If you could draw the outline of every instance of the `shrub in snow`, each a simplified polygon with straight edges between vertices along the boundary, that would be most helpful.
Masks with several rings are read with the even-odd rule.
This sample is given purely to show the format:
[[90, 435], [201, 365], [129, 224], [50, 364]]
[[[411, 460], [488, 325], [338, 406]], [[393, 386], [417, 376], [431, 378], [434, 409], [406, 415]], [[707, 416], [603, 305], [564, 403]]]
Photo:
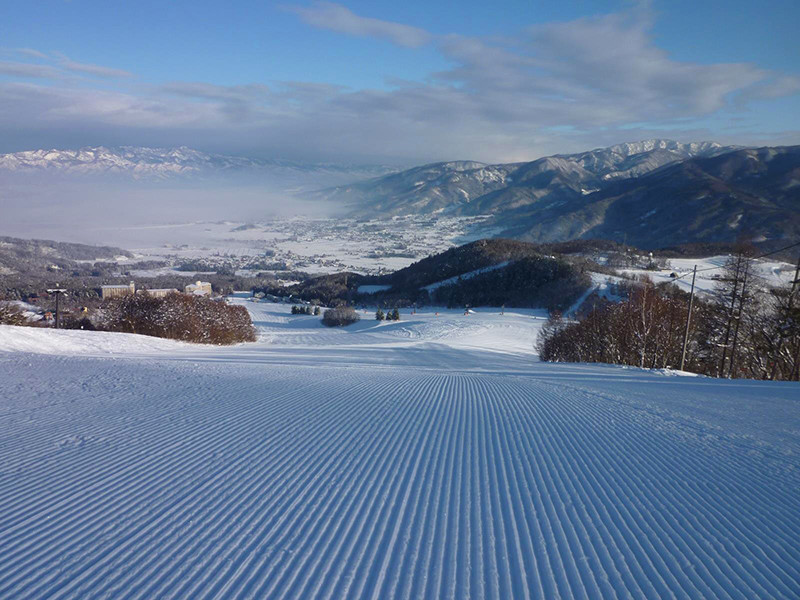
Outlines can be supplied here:
[[360, 320], [360, 317], [356, 311], [351, 307], [342, 306], [334, 308], [325, 311], [322, 320], [323, 324], [330, 327], [341, 326], [346, 326], [354, 323]]
[[[791, 288], [764, 290], [751, 282], [755, 279], [748, 271], [747, 258], [740, 256], [732, 257], [715, 296], [710, 300], [695, 296], [688, 331], [684, 369], [713, 377], [738, 377], [797, 381], [800, 377], [800, 313], [793, 300]], [[559, 362], [601, 362], [651, 368], [675, 368], [681, 366], [689, 302], [688, 294], [669, 284], [656, 286], [646, 280], [620, 287], [626, 300], [610, 304], [601, 300], [576, 322], [568, 322], [555, 315], [541, 330], [538, 347], [541, 360]]]
[[[541, 360], [555, 362], [600, 362], [631, 365], [650, 368], [676, 367], [680, 361], [688, 298], [677, 290], [656, 288], [650, 281], [629, 288], [626, 300], [616, 303], [601, 302], [577, 322], [566, 322], [561, 320], [560, 315], [555, 314], [541, 330], [538, 344]], [[694, 308], [699, 314], [701, 307], [698, 301]]]
[[375, 316], [376, 320], [381, 321], [385, 320], [386, 316], [384, 312], [380, 309], [379, 308], [376, 312]]
[[62, 322], [61, 327], [64, 329], [73, 329], [80, 330], [95, 331], [97, 328], [91, 319], [87, 316], [81, 316], [79, 317], [70, 315], [65, 317]]
[[130, 295], [117, 298], [108, 304], [104, 313], [104, 320], [100, 328], [105, 330], [140, 334], [198, 343], [217, 344], [230, 344], [256, 340], [256, 335], [249, 314], [244, 306], [233, 306], [204, 297], [192, 296], [175, 293], [162, 298], [155, 298], [148, 295]]
[[17, 325], [23, 325], [27, 324], [27, 320], [22, 310], [17, 306], [13, 304], [5, 302], [0, 302], [0, 324]]

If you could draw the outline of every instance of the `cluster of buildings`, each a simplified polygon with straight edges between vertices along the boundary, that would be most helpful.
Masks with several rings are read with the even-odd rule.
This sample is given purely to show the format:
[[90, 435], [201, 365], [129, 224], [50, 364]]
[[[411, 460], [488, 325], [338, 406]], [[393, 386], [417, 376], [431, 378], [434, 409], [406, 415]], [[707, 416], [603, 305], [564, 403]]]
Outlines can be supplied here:
[[[128, 285], [105, 285], [101, 286], [102, 300], [134, 294], [137, 293], [135, 284], [132, 280]], [[212, 292], [212, 287], [210, 282], [196, 281], [197, 282], [184, 286], [184, 293], [197, 296], [211, 296]], [[171, 293], [178, 293], [178, 290], [174, 288], [162, 288], [160, 289], [143, 289], [138, 291], [140, 293], [144, 293], [154, 297], [164, 297]]]

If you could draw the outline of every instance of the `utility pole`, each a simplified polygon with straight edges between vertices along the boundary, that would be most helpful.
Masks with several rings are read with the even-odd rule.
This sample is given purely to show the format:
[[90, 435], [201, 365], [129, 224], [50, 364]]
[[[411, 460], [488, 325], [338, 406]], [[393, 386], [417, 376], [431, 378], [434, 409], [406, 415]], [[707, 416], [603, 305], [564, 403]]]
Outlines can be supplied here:
[[680, 370], [683, 371], [684, 367], [688, 341], [693, 303], [697, 265], [695, 265], [693, 271], [692, 282], [691, 286], [689, 308], [688, 308], [683, 346], [680, 366]]
[[789, 310], [791, 311], [794, 295], [796, 291], [798, 284], [800, 284], [800, 256], [799, 254], [794, 277], [792, 284], [789, 301]]
[[745, 268], [741, 293], [739, 299], [739, 308], [734, 330], [734, 334], [731, 351], [728, 374], [728, 378], [732, 378], [734, 370], [739, 329], [742, 320], [743, 310], [743, 305], [745, 297], [747, 280], [749, 271], [750, 262], [749, 259], [745, 263]]
[[[792, 317], [793, 301], [798, 284], [800, 284], [800, 256], [798, 256], [797, 264], [788, 303], [787, 314], [787, 322]], [[790, 375], [790, 381], [800, 380], [800, 345], [799, 343], [793, 359], [792, 371]]]
[[733, 282], [733, 287], [731, 299], [731, 304], [728, 311], [728, 317], [725, 332], [724, 342], [721, 346], [722, 348], [722, 354], [721, 361], [718, 367], [717, 377], [723, 377], [728, 348], [730, 344], [730, 336], [735, 313], [735, 309], [738, 291], [738, 286], [740, 281], [742, 260], [743, 253], [739, 252], [735, 265], [734, 275], [733, 279], [726, 279]]
[[61, 294], [68, 292], [66, 289], [56, 288], [52, 289], [47, 289], [47, 292], [52, 294], [53, 292], [56, 296], [56, 309], [55, 324], [55, 328], [60, 328], [60, 304], [59, 302]]

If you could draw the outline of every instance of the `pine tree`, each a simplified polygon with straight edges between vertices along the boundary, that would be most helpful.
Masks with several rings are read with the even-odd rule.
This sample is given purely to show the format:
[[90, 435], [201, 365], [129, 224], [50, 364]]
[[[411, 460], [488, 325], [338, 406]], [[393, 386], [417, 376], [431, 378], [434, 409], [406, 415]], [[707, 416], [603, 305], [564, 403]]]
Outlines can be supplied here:
[[395, 308], [392, 313], [391, 315], [391, 319], [395, 321], [399, 321], [400, 320], [400, 316], [399, 312], [397, 308]]
[[381, 321], [385, 320], [385, 315], [383, 311], [379, 308], [376, 312], [375, 316], [376, 320]]

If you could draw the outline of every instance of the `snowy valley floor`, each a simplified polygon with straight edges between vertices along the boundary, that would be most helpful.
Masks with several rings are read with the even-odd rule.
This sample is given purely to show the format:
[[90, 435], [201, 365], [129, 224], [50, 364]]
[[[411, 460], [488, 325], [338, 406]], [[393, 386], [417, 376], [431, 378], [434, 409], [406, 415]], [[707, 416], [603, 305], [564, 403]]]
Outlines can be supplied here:
[[247, 303], [260, 330], [260, 342], [228, 348], [208, 348], [126, 335], [0, 327], [0, 598], [691, 598], [796, 598], [800, 596], [800, 389], [797, 384], [715, 380], [612, 367], [537, 363], [532, 346], [542, 313], [405, 314], [399, 323], [375, 323], [369, 314], [350, 330], [325, 330], [314, 317], [290, 316], [286, 306]]

